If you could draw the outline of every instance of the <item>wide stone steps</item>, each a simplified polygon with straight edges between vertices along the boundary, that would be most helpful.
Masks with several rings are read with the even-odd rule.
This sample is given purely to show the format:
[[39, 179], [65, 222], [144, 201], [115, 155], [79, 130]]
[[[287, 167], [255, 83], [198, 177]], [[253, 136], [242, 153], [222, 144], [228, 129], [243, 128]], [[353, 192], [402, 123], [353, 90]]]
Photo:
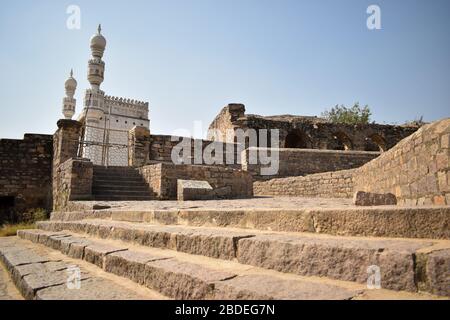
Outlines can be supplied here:
[[106, 201], [110, 200], [114, 201], [129, 200], [151, 200], [155, 198], [154, 193], [147, 184], [136, 169], [131, 167], [108, 167], [108, 168], [96, 166], [94, 167], [92, 193], [95, 200]]
[[343, 237], [302, 233], [263, 232], [256, 230], [176, 226], [165, 226], [103, 220], [83, 220], [81, 221], [50, 221], [37, 223], [40, 229], [53, 232], [73, 232], [100, 239], [120, 240], [131, 245], [138, 245], [231, 261], [236, 261], [242, 264], [303, 276], [316, 276], [364, 284], [367, 280], [369, 267], [374, 266], [380, 270], [383, 288], [395, 290], [404, 290], [413, 292], [425, 291], [440, 295], [450, 296], [450, 288], [448, 284], [450, 257], [450, 242], [445, 240], [393, 239], [387, 238]]
[[[137, 285], [132, 281], [101, 270], [84, 261], [69, 258], [61, 253], [43, 246], [34, 244], [29, 241], [15, 237], [0, 238], [0, 261], [6, 268], [22, 296], [27, 299], [46, 300], [132, 300], [167, 299], [167, 297], [153, 290]], [[75, 279], [79, 276], [79, 282]], [[72, 274], [75, 278], [70, 279]]]
[[[307, 299], [370, 299], [373, 295], [373, 290], [368, 290], [365, 285], [345, 281], [341, 281], [315, 277], [306, 277], [273, 271], [241, 264], [234, 261], [216, 259], [188, 254], [171, 250], [162, 250], [115, 240], [97, 238], [66, 231], [58, 232], [39, 230], [23, 230], [18, 233], [21, 238], [57, 250], [71, 258], [83, 260], [89, 262], [105, 271], [131, 280], [152, 290], [174, 299], [294, 299], [298, 300]], [[381, 290], [378, 294], [386, 298], [402, 299], [438, 298], [436, 296]]]
[[[318, 209], [312, 208], [286, 209], [251, 209], [247, 208], [237, 209], [220, 208], [221, 204], [211, 209], [205, 208], [197, 201], [178, 207], [173, 203], [167, 203], [165, 208], [154, 202], [141, 204], [108, 211], [109, 218], [119, 221], [144, 222], [155, 224], [167, 225], [210, 226], [226, 228], [244, 228], [249, 229], [292, 232], [306, 232], [348, 236], [439, 239], [450, 239], [450, 207], [410, 207], [392, 206], [357, 208]], [[58, 218], [59, 212], [53, 212], [51, 216], [62, 221], [67, 218]], [[85, 206], [85, 210], [91, 211], [92, 207]]]

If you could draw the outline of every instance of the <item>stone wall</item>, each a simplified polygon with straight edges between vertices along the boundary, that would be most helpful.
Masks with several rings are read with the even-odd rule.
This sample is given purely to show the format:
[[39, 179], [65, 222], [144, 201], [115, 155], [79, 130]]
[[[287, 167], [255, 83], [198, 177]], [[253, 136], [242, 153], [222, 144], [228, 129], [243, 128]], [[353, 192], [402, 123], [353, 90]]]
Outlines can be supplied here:
[[[380, 155], [380, 152], [356, 151], [324, 150], [310, 149], [290, 149], [268, 148], [249, 148], [242, 152], [242, 169], [252, 174], [255, 180], [265, 180], [277, 177], [300, 176], [317, 173], [332, 171], [345, 170], [359, 167]], [[273, 166], [273, 163], [266, 164], [261, 164], [260, 151], [263, 155], [263, 159], [270, 157], [273, 152], [278, 153], [278, 157], [274, 157], [273, 162], [278, 158], [278, 173], [271, 175], [262, 175], [261, 169]], [[249, 160], [254, 160], [258, 164], [251, 164]], [[250, 153], [253, 153], [253, 159], [250, 159]]]
[[54, 210], [62, 210], [67, 205], [68, 201], [79, 200], [87, 200], [91, 199], [92, 193], [93, 169], [93, 164], [89, 159], [77, 158], [72, 158], [67, 160], [56, 168], [54, 172], [54, 183], [53, 188], [55, 196], [53, 206]]
[[340, 196], [351, 197], [355, 191], [361, 191], [379, 193], [391, 193], [396, 196], [398, 205], [450, 205], [450, 119], [448, 118], [424, 126], [416, 132], [403, 140], [393, 148], [359, 168], [343, 171], [309, 175], [305, 177], [296, 177], [275, 179], [263, 182], [254, 182], [254, 191], [256, 195], [279, 195], [333, 197]]
[[226, 167], [198, 165], [175, 165], [171, 163], [155, 163], [138, 168], [141, 174], [155, 193], [159, 199], [177, 199], [177, 179], [188, 180], [196, 180], [207, 181], [213, 187], [216, 197], [221, 198], [245, 198], [253, 196], [252, 178], [249, 173], [239, 170]]
[[66, 205], [68, 200], [85, 199], [89, 199], [91, 192], [92, 185], [93, 165], [89, 159], [77, 158], [82, 124], [74, 120], [60, 119], [57, 123], [58, 128], [53, 137], [53, 168], [52, 172], [53, 206], [53, 210], [60, 210]]
[[233, 136], [226, 133], [229, 130], [244, 129], [266, 130], [279, 129], [279, 146], [270, 147], [317, 149], [375, 151], [386, 151], [395, 145], [401, 140], [416, 131], [419, 127], [413, 126], [404, 126], [377, 124], [351, 125], [330, 123], [319, 117], [286, 115], [272, 116], [265, 116], [245, 114], [245, 106], [241, 104], [230, 104], [223, 108], [210, 125], [208, 139], [219, 141], [235, 142]]
[[355, 190], [378, 193], [392, 193], [397, 196], [398, 203], [409, 205], [427, 205], [431, 204], [442, 205], [450, 205], [450, 179], [449, 175], [450, 165], [450, 117], [424, 126], [414, 134], [403, 140], [388, 152], [384, 153], [377, 159], [360, 168], [355, 175]]
[[9, 139], [0, 139], [0, 224], [2, 220], [15, 220], [16, 214], [32, 208], [38, 208], [51, 209], [52, 194], [51, 191], [51, 174], [53, 150], [52, 139], [52, 135], [34, 134], [25, 134], [23, 140]]
[[335, 198], [349, 198], [353, 196], [354, 184], [353, 176], [355, 168], [351, 170], [342, 170], [342, 171], [313, 174], [302, 177], [297, 177], [277, 178], [267, 181], [256, 181], [253, 183], [254, 195], [260, 195], [283, 196], [297, 196], [312, 197]]
[[[167, 135], [150, 135], [150, 160], [155, 161], [172, 162], [171, 154], [174, 147], [181, 143], [182, 139], [186, 139], [186, 141], [190, 141], [190, 152], [191, 164], [202, 164], [211, 165], [208, 163], [204, 163], [202, 156], [200, 161], [194, 163], [196, 154], [194, 149], [197, 145], [198, 150], [202, 150], [202, 154], [208, 146], [212, 149], [214, 141], [196, 139], [192, 139], [180, 137], [174, 137]], [[223, 164], [233, 168], [240, 168], [240, 151], [237, 144], [231, 143], [218, 144], [217, 150], [218, 149], [222, 148], [222, 154], [221, 161]], [[233, 160], [228, 165], [227, 163], [226, 158]], [[176, 141], [172, 141], [173, 137]]]

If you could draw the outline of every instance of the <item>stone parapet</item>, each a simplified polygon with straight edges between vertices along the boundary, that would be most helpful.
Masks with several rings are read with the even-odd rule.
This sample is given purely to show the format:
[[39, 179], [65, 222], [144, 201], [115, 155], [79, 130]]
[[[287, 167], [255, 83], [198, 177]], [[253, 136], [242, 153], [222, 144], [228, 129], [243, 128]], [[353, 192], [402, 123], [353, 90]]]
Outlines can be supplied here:
[[155, 193], [158, 198], [162, 200], [167, 199], [177, 199], [177, 183], [178, 179], [187, 180], [199, 180], [206, 181], [213, 187], [216, 198], [247, 198], [253, 196], [253, 190], [252, 185], [253, 181], [250, 174], [240, 170], [216, 166], [192, 165], [177, 165], [165, 162], [147, 165], [139, 168], [141, 174]]

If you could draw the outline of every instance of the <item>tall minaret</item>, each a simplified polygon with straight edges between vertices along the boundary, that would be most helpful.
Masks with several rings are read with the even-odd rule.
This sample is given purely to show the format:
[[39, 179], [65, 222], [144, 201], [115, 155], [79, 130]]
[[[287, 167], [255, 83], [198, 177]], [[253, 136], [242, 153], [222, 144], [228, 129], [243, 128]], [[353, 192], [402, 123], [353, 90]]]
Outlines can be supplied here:
[[91, 37], [90, 41], [91, 57], [88, 62], [88, 73], [87, 78], [92, 88], [86, 89], [84, 100], [84, 109], [81, 116], [85, 123], [85, 130], [83, 135], [83, 139], [90, 142], [83, 147], [83, 156], [92, 160], [94, 164], [102, 164], [104, 161], [104, 149], [102, 145], [105, 141], [106, 126], [105, 107], [105, 93], [99, 88], [104, 79], [104, 72], [105, 64], [102, 59], [106, 44], [106, 40], [101, 33], [101, 27], [99, 24], [98, 32]]
[[71, 119], [73, 116], [75, 112], [76, 103], [76, 99], [74, 99], [74, 96], [77, 85], [77, 81], [73, 78], [73, 70], [71, 69], [69, 78], [66, 80], [65, 85], [65, 89], [66, 97], [63, 98], [63, 106], [62, 111], [65, 118], [66, 119]]
[[99, 24], [98, 28], [98, 32], [91, 37], [90, 44], [92, 58], [88, 62], [88, 74], [87, 78], [92, 88], [86, 90], [84, 101], [84, 105], [86, 109], [86, 122], [90, 122], [94, 125], [99, 123], [100, 119], [104, 116], [104, 92], [100, 90], [100, 86], [104, 79], [104, 72], [105, 64], [102, 59], [106, 44], [106, 40], [101, 33], [101, 27]]
[[97, 34], [93, 35], [90, 41], [90, 45], [92, 57], [89, 61], [88, 72], [88, 79], [91, 85], [92, 89], [99, 89], [100, 85], [104, 79], [104, 68], [105, 64], [102, 60], [103, 55], [106, 45], [106, 40], [101, 33], [101, 25], [99, 25]]

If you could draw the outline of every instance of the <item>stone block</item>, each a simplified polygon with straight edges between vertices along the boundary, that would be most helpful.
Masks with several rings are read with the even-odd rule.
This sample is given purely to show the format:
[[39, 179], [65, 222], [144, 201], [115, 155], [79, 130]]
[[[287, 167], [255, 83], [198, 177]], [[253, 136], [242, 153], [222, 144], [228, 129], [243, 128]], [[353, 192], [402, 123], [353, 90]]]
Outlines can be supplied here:
[[145, 267], [145, 285], [150, 288], [158, 291], [165, 295], [179, 300], [194, 299], [203, 299], [209, 297], [212, 293], [214, 289], [214, 283], [220, 281], [226, 280], [235, 276], [235, 274], [209, 268], [202, 265], [179, 261], [175, 259], [169, 259], [167, 260], [160, 260], [147, 263]]
[[[353, 198], [353, 203], [358, 206], [368, 206], [391, 205], [397, 205], [397, 200], [395, 195], [391, 193], [387, 193], [381, 194], [366, 192], [360, 191], [356, 191]], [[400, 191], [399, 193], [403, 194], [400, 187]]]
[[213, 189], [210, 184], [206, 181], [192, 180], [185, 180], [177, 179], [177, 200], [181, 201], [194, 200], [205, 200], [214, 199]]

